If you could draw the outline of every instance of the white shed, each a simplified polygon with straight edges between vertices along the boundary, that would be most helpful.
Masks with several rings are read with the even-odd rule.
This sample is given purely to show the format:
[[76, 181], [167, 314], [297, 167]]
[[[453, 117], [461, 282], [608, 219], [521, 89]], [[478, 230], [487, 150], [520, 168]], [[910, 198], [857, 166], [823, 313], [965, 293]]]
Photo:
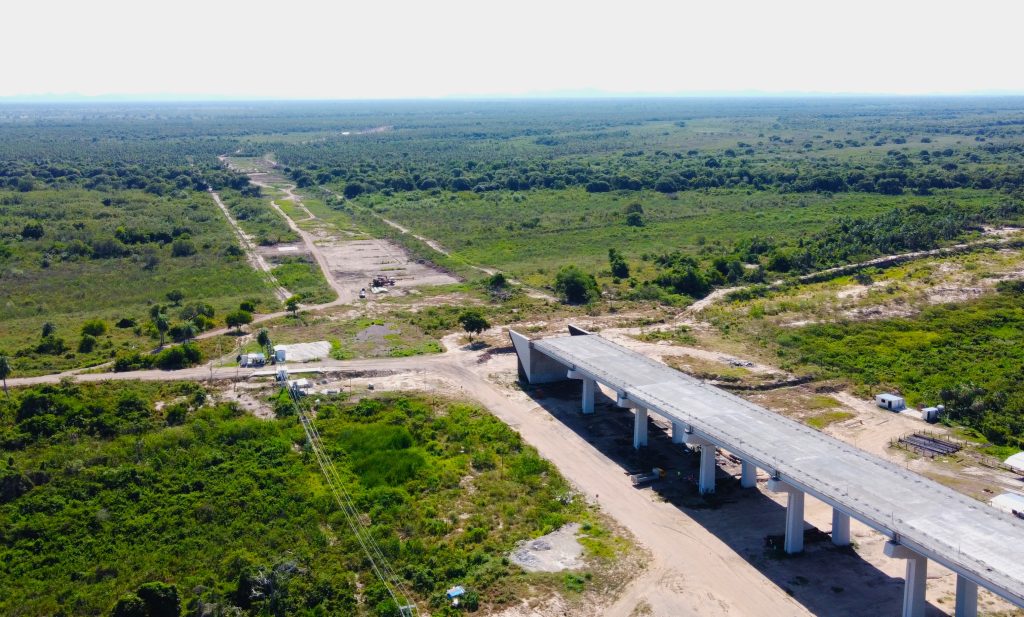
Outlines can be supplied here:
[[1002, 493], [988, 502], [994, 507], [1004, 512], [1011, 514], [1020, 518], [1024, 518], [1024, 496], [1016, 493]]
[[891, 411], [898, 412], [906, 408], [905, 400], [901, 397], [895, 394], [889, 393], [883, 393], [875, 396], [876, 404], [880, 407]]
[[1019, 452], [1019, 453], [1012, 455], [1005, 460], [1004, 464], [1008, 466], [1017, 473], [1024, 475], [1024, 452]]
[[274, 353], [274, 358], [276, 362], [283, 362], [287, 361], [287, 346], [283, 345], [276, 345], [273, 347]]

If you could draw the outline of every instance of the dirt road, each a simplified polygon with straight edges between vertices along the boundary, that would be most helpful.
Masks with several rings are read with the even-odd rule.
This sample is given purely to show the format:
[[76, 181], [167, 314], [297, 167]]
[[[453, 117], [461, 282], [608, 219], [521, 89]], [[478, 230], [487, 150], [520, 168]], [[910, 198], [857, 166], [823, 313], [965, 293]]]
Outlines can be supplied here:
[[278, 283], [271, 273], [271, 268], [257, 249], [251, 238], [240, 226], [221, 199], [220, 195], [211, 189], [209, 192], [216, 204], [220, 209], [237, 236], [251, 266], [255, 269], [265, 273], [275, 286], [275, 294], [281, 302], [291, 296], [290, 292]]

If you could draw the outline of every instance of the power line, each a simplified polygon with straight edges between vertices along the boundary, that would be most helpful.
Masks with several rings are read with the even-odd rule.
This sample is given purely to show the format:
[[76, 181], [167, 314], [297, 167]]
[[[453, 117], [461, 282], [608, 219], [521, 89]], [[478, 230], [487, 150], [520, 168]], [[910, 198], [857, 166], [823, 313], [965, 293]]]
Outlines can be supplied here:
[[374, 572], [401, 613], [402, 617], [415, 617], [418, 613], [415, 605], [408, 601], [411, 596], [398, 575], [392, 567], [378, 544], [361, 520], [357, 509], [351, 497], [344, 487], [344, 483], [333, 462], [324, 450], [320, 434], [313, 423], [312, 415], [305, 406], [300, 395], [285, 383], [285, 386], [302, 425], [308, 441], [324, 477], [349, 526], [369, 561]]

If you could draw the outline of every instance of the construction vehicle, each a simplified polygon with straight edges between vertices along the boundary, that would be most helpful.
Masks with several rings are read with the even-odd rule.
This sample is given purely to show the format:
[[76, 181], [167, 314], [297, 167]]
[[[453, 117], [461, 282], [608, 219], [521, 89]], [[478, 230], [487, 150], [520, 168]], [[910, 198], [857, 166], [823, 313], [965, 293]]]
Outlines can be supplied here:
[[396, 285], [396, 280], [393, 278], [383, 274], [380, 274], [375, 276], [372, 280], [371, 284], [371, 288], [380, 288], [392, 286]]

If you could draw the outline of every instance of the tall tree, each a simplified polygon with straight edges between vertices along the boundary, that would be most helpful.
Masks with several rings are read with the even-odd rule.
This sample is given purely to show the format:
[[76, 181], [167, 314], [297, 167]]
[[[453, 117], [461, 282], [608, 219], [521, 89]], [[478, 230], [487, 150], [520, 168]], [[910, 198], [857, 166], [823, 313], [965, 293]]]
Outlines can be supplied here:
[[170, 323], [166, 314], [161, 311], [152, 316], [152, 322], [159, 335], [159, 347], [164, 347], [166, 335], [170, 327]]
[[491, 326], [479, 309], [467, 309], [459, 316], [458, 321], [469, 335], [471, 343], [475, 334], [479, 334]]
[[266, 352], [268, 358], [273, 356], [273, 349], [271, 346], [271, 339], [267, 328], [262, 328], [258, 331], [257, 338], [257, 342]]
[[301, 297], [297, 295], [293, 295], [286, 300], [286, 308], [293, 313], [293, 316], [297, 316], [297, 313], [301, 299]]
[[0, 354], [0, 378], [3, 382], [3, 387], [5, 395], [8, 395], [7, 378], [12, 372], [10, 363], [8, 358], [6, 355]]

